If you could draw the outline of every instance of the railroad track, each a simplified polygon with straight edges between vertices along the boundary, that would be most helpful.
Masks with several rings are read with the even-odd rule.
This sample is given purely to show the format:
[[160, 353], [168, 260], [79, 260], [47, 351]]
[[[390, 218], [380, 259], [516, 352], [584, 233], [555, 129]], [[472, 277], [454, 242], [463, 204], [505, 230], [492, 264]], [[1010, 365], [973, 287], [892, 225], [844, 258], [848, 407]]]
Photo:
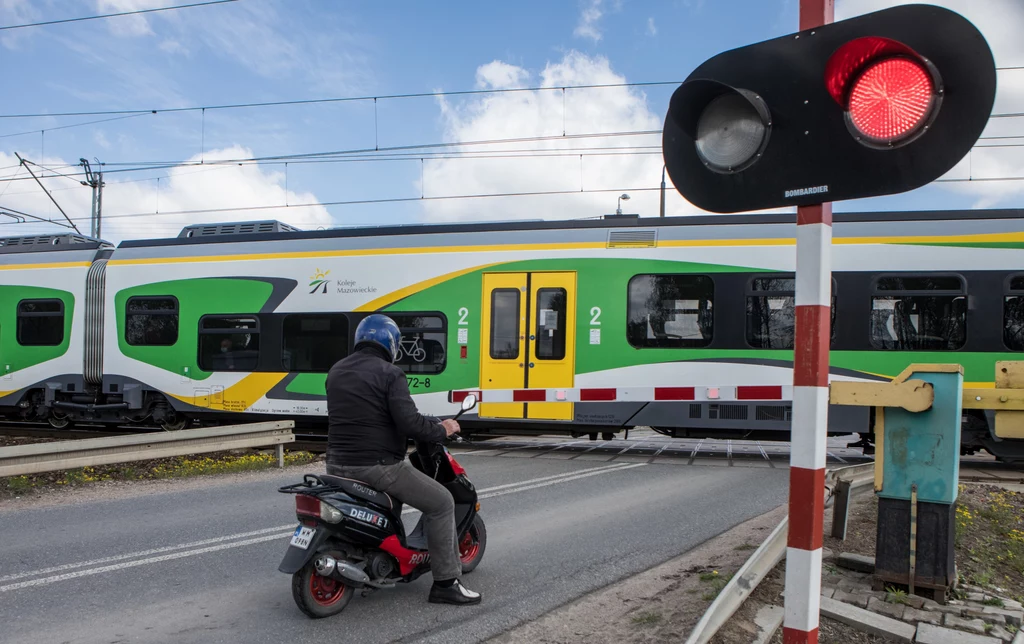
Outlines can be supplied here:
[[[451, 443], [450, 450], [482, 457], [513, 458], [535, 458], [613, 462], [633, 461], [712, 466], [788, 468], [790, 443], [746, 440], [672, 439], [645, 429], [631, 430], [629, 440], [618, 438], [608, 441], [594, 441], [551, 436], [523, 437], [502, 437]], [[78, 439], [146, 432], [163, 432], [158, 427], [77, 427], [73, 429], [55, 429], [45, 424], [0, 423], [0, 436], [48, 439]], [[1000, 463], [988, 455], [962, 456], [960, 470], [960, 481], [965, 482], [1024, 485], [1024, 469]], [[835, 466], [854, 465], [874, 460], [856, 448], [847, 447], [851, 437], [834, 437], [829, 440], [828, 463]], [[326, 451], [327, 438], [325, 434], [299, 433], [287, 449], [320, 452]]]

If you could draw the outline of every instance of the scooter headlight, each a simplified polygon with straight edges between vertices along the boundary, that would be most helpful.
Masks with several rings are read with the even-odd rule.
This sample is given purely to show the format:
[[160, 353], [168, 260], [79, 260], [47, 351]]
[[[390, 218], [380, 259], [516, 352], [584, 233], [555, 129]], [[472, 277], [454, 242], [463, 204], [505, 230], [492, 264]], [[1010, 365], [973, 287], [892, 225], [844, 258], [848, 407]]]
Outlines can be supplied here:
[[320, 503], [320, 516], [321, 520], [330, 523], [338, 523], [342, 521], [343, 515], [341, 511], [325, 502], [321, 500]]

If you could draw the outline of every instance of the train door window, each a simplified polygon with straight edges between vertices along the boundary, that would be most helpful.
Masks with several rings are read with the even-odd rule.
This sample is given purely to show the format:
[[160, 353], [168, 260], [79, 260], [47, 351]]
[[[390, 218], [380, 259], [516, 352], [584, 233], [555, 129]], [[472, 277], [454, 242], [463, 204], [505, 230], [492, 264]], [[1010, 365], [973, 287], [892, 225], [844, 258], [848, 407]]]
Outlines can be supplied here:
[[538, 360], [561, 360], [565, 358], [566, 352], [566, 311], [567, 293], [565, 289], [559, 288], [542, 288], [537, 290], [537, 317], [536, 328], [537, 332], [535, 353]]
[[412, 314], [388, 313], [399, 327], [401, 334], [400, 354], [395, 364], [409, 374], [437, 374], [444, 370], [446, 363], [446, 349], [447, 343], [446, 318], [440, 313]]
[[206, 371], [255, 371], [258, 365], [259, 353], [259, 320], [253, 316], [205, 316], [200, 320], [199, 337], [199, 367]]
[[713, 338], [713, 317], [714, 283], [710, 275], [668, 274], [664, 275], [638, 275], [632, 278], [628, 284], [627, 319], [627, 339], [632, 346], [639, 348], [696, 348], [708, 346]]
[[902, 275], [898, 276], [882, 276], [876, 279], [872, 297], [870, 339], [873, 348], [900, 351], [953, 351], [962, 348], [966, 342], [967, 294], [963, 278], [957, 275]]
[[491, 300], [491, 318], [490, 346], [489, 351], [491, 359], [515, 359], [519, 357], [520, 313], [520, 298], [521, 294], [519, 289], [493, 289]]
[[[753, 348], [774, 349], [793, 349], [795, 345], [795, 277], [790, 274], [785, 275], [753, 277], [749, 282], [746, 300], [746, 331], [747, 341]], [[835, 339], [836, 284], [833, 278], [831, 291], [830, 342]]]
[[17, 326], [16, 335], [18, 344], [25, 346], [58, 346], [64, 341], [65, 313], [63, 301], [58, 299], [33, 299], [20, 301], [17, 310]]
[[1011, 276], [1008, 281], [1004, 296], [1003, 340], [1006, 347], [1012, 351], [1024, 351], [1024, 276]]
[[348, 318], [343, 314], [288, 314], [283, 319], [282, 367], [287, 372], [326, 373], [338, 361], [347, 356], [349, 327]]
[[179, 310], [178, 300], [173, 296], [130, 297], [126, 304], [125, 339], [128, 344], [134, 346], [167, 346], [174, 345], [178, 338]]

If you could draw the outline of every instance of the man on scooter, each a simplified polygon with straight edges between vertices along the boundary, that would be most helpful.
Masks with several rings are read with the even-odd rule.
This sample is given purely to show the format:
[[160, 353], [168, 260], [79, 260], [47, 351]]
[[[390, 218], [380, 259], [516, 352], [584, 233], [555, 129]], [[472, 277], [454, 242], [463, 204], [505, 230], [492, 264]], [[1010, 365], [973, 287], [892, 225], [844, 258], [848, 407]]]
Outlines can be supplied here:
[[396, 323], [384, 314], [373, 314], [362, 320], [356, 329], [354, 352], [331, 367], [326, 380], [329, 426], [327, 460], [327, 473], [361, 481], [423, 512], [434, 583], [428, 596], [431, 603], [474, 604], [481, 601], [481, 595], [465, 587], [459, 579], [462, 573], [457, 543], [453, 497], [441, 484], [418, 471], [405, 459], [407, 439], [426, 442], [440, 442], [460, 430], [458, 423], [451, 419], [442, 421], [421, 415], [412, 399], [404, 372], [394, 364], [399, 355], [401, 335]]

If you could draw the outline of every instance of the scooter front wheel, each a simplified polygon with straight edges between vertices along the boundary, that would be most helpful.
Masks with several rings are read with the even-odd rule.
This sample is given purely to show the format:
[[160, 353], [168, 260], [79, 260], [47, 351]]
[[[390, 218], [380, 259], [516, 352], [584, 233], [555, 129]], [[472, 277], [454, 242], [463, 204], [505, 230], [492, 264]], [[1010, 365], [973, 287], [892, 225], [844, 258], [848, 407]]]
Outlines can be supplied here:
[[463, 573], [472, 572], [479, 564], [483, 557], [487, 541], [487, 534], [484, 521], [480, 515], [476, 515], [472, 524], [459, 543], [459, 551]]
[[354, 596], [354, 589], [340, 581], [333, 578], [320, 576], [311, 561], [298, 572], [292, 575], [292, 587], [293, 597], [300, 610], [308, 616], [315, 619], [333, 616], [342, 612]]

